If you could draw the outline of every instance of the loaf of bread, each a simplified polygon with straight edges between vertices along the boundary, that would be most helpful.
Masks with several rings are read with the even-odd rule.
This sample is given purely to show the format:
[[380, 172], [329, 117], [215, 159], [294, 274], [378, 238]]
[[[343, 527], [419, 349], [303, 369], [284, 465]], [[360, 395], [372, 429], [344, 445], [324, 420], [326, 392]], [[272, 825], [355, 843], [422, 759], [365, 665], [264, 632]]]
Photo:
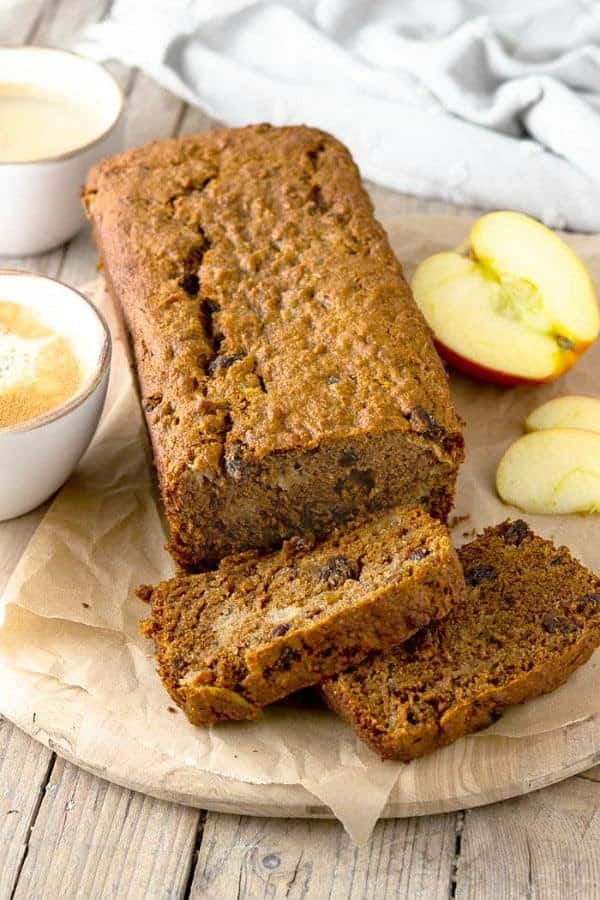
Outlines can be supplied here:
[[330, 135], [307, 127], [274, 128], [262, 125], [152, 143], [100, 163], [90, 173], [84, 197], [110, 291], [122, 307], [133, 344], [141, 393], [170, 530], [172, 555], [188, 570], [202, 570], [233, 551], [274, 546], [293, 535], [322, 534], [354, 515], [405, 502], [418, 503], [443, 520], [451, 507], [457, 468], [462, 458], [462, 439], [444, 371], [433, 344], [348, 151]]
[[214, 572], [176, 577], [155, 587], [140, 588], [140, 595], [151, 603], [151, 615], [142, 628], [155, 641], [160, 675], [169, 693], [194, 724], [255, 717], [264, 705], [355, 664], [370, 652], [404, 641], [419, 628], [446, 613], [464, 594], [464, 580], [446, 528], [419, 508], [403, 507], [373, 514], [360, 522], [341, 526], [317, 546], [308, 546], [304, 538], [293, 538], [278, 551], [263, 556], [253, 551], [224, 559]]
[[382, 757], [409, 761], [450, 743], [495, 721], [505, 707], [556, 689], [586, 660], [600, 643], [600, 579], [573, 559], [566, 547], [557, 548], [532, 533], [521, 519], [491, 528], [458, 551], [468, 590], [444, 620], [434, 623], [396, 649], [375, 655], [373, 659], [323, 683], [321, 690], [329, 706], [347, 720], [361, 738]]

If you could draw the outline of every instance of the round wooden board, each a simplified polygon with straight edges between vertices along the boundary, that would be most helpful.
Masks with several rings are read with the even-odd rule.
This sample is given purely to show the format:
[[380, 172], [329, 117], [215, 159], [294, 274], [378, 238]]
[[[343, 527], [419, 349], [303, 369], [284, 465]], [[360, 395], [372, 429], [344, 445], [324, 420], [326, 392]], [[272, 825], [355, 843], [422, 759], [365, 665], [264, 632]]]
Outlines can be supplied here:
[[[165, 746], [163, 759], [157, 750], [132, 742], [125, 729], [127, 722], [112, 722], [105, 711], [94, 709], [90, 696], [83, 690], [52, 684], [52, 679], [4, 669], [0, 658], [0, 712], [62, 756], [90, 772], [120, 785], [160, 798], [212, 810], [263, 816], [331, 817], [329, 806], [298, 784], [259, 784], [242, 782], [185, 765]], [[438, 813], [478, 806], [526, 793], [570, 777], [600, 762], [600, 715], [528, 738], [470, 737], [402, 768], [382, 814], [386, 817], [402, 817]], [[384, 216], [400, 258], [414, 259], [416, 245], [428, 253], [454, 242], [440, 242], [435, 219], [397, 220], [396, 224]], [[487, 419], [479, 452], [486, 467], [485, 485], [475, 498], [467, 492], [459, 512], [472, 509], [469, 525], [476, 530], [488, 522], [500, 521], [507, 513], [491, 488], [489, 447], [490, 423]], [[597, 561], [587, 519], [564, 517], [565, 522], [536, 522], [536, 531], [570, 545], [592, 568]], [[0, 526], [3, 544], [0, 562], [0, 584], [6, 581], [32, 531], [28, 516]], [[589, 393], [596, 382], [595, 351], [590, 352], [573, 376], [571, 372], [561, 384], [574, 393]], [[479, 422], [483, 411], [500, 402], [495, 388], [478, 385], [475, 393], [464, 383], [463, 407], [473, 409], [472, 421]], [[503, 418], [494, 424], [503, 441], [520, 432], [526, 409], [512, 407], [510, 429]], [[578, 247], [594, 260], [589, 238], [577, 237]], [[522, 404], [536, 405], [531, 393], [520, 395]], [[350, 783], [342, 791], [355, 791], [354, 800], [360, 804], [356, 784]], [[464, 233], [464, 223], [456, 221], [457, 244]], [[475, 432], [472, 428], [467, 437], [473, 443]], [[37, 522], [42, 510], [32, 514]], [[430, 242], [425, 249], [423, 233]]]
[[[0, 675], [2, 712], [23, 730], [71, 762], [104, 779], [154, 797], [214, 811], [258, 816], [332, 818], [332, 811], [299, 784], [248, 784], [187, 766], [173, 765], [173, 759], [158, 759], [155, 751], [134, 741], [83, 698], [85, 692], [56, 685], [53, 679], [5, 669]], [[469, 736], [434, 754], [404, 766], [381, 816], [388, 818], [427, 815], [474, 807], [517, 796], [556, 783], [600, 763], [600, 718], [592, 717], [566, 727], [527, 738]], [[81, 733], [83, 720], [87, 734], [93, 734], [93, 744], [84, 742], [84, 752], [75, 752], [74, 734]]]

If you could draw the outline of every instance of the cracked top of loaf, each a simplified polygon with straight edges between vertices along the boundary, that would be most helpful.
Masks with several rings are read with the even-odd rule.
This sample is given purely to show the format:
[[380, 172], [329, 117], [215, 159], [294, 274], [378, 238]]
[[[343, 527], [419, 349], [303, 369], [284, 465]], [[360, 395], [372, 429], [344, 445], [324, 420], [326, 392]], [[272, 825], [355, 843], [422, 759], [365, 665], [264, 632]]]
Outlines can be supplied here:
[[261, 125], [151, 143], [99, 163], [89, 175], [84, 197], [112, 288], [121, 301], [135, 347], [143, 401], [157, 457], [168, 472], [188, 466], [209, 478], [241, 454], [259, 458], [275, 452], [317, 446], [325, 439], [402, 430], [425, 434], [444, 453], [460, 453], [459, 424], [449, 394], [446, 374], [433, 346], [430, 332], [414, 301], [348, 151], [329, 134], [307, 127], [273, 128]]

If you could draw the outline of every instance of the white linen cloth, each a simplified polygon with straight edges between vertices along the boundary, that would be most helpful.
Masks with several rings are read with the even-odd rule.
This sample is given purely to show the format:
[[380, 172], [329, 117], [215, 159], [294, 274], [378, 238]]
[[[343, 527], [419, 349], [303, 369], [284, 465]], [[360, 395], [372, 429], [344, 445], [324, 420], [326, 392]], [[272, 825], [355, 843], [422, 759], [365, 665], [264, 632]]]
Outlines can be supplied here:
[[592, 0], [354, 0], [117, 0], [107, 21], [88, 28], [77, 48], [99, 59], [115, 58], [142, 69], [184, 98], [230, 126], [266, 121], [276, 124], [307, 123], [331, 131], [349, 146], [365, 177], [396, 190], [491, 208], [515, 208], [536, 216], [551, 226], [600, 232], [600, 2]]

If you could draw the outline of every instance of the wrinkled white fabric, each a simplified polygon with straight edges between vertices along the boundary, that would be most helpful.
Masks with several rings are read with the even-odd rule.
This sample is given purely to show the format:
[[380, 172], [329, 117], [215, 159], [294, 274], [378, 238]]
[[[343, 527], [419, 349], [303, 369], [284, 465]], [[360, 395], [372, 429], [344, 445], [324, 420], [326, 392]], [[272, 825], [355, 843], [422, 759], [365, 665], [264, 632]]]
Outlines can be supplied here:
[[354, 0], [117, 0], [107, 21], [88, 28], [77, 47], [97, 58], [114, 58], [142, 68], [167, 87], [229, 125], [263, 121], [282, 124], [303, 122], [328, 129], [349, 145], [363, 174], [377, 183], [406, 192], [491, 208], [515, 208], [529, 213], [556, 227], [600, 232], [600, 3], [594, 0]]

